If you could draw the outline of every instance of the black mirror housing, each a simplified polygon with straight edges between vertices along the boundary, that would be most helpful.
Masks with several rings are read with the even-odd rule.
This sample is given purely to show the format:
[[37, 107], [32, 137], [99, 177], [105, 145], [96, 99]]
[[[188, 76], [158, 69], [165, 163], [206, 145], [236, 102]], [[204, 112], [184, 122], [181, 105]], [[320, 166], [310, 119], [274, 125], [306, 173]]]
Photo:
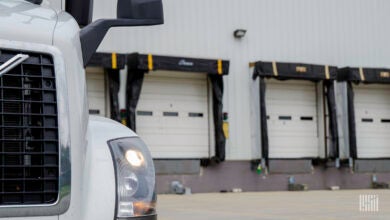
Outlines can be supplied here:
[[74, 17], [74, 18], [78, 23], [82, 27], [86, 26], [91, 23], [92, 19], [93, 5], [93, 0], [66, 0], [65, 3], [65, 10]]
[[[84, 66], [88, 66], [87, 65], [92, 56], [96, 51], [110, 28], [115, 27], [145, 26], [159, 25], [164, 23], [163, 6], [162, 0], [118, 0], [117, 11], [117, 19], [99, 19], [81, 29], [80, 34], [81, 50], [82, 48]], [[68, 2], [92, 2], [92, 0], [67, 0]], [[87, 8], [91, 8], [91, 5], [87, 4]]]
[[118, 0], [117, 11], [117, 18], [122, 19], [159, 19], [163, 20], [163, 7], [162, 0]]

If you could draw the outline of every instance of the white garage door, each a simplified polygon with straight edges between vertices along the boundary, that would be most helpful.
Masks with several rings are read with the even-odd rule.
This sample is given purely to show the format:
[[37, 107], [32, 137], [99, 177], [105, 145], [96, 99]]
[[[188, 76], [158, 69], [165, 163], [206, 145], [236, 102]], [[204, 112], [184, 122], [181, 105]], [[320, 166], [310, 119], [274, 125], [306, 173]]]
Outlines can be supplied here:
[[106, 116], [106, 96], [105, 77], [104, 70], [101, 68], [87, 68], [86, 73], [87, 92], [89, 104], [89, 110], [90, 114], [104, 116]]
[[356, 126], [357, 146], [358, 158], [379, 158], [390, 157], [390, 86], [386, 85], [360, 85], [354, 86], [355, 98], [355, 118]]
[[200, 73], [189, 73], [167, 72], [157, 71], [150, 74], [146, 74], [137, 110], [136, 125], [137, 133], [146, 143], [149, 147], [154, 158], [161, 158], [165, 159], [178, 158], [204, 158], [209, 156], [208, 96], [207, 75]]
[[318, 128], [317, 105], [317, 95], [316, 84], [312, 82], [300, 81], [284, 81], [268, 80], [267, 85], [266, 100], [268, 120], [269, 148], [269, 158], [310, 158], [319, 156], [319, 143]]

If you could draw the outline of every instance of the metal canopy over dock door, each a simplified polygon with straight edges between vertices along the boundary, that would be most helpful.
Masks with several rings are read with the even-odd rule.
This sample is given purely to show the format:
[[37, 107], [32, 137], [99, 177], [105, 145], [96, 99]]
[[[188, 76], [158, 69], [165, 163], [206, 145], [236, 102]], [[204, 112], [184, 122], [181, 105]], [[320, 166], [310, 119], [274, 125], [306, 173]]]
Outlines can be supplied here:
[[106, 113], [106, 109], [107, 105], [106, 100], [106, 93], [105, 76], [104, 69], [102, 68], [90, 67], [86, 69], [86, 76], [87, 92], [89, 104], [89, 110], [90, 114], [103, 116], [107, 116]]
[[313, 158], [318, 157], [319, 153], [318, 116], [317, 118], [317, 94], [316, 83], [308, 81], [296, 80], [285, 81], [267, 80], [267, 87], [266, 100], [269, 135], [269, 158]]
[[355, 100], [355, 112], [357, 147], [358, 158], [390, 158], [390, 85], [369, 84], [371, 85], [358, 84], [354, 86]]
[[207, 75], [200, 73], [186, 73], [169, 71], [155, 71], [145, 75], [136, 115], [137, 133], [146, 143], [151, 151], [153, 158], [160, 159], [174, 159], [205, 158], [209, 157], [209, 116]]

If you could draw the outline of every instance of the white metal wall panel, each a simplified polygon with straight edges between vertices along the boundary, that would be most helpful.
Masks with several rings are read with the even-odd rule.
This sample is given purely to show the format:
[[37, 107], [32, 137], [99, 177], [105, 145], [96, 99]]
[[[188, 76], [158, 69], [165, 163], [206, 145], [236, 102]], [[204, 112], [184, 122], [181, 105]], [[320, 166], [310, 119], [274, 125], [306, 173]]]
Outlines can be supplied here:
[[104, 70], [101, 68], [87, 68], [86, 75], [87, 88], [87, 92], [89, 103], [89, 108], [90, 112], [94, 112], [98, 111], [98, 115], [102, 116], [106, 116], [106, 104], [107, 106], [106, 100], [105, 77]]
[[[131, 53], [135, 52], [179, 56], [187, 56], [201, 58], [221, 58], [230, 60], [230, 75], [225, 78], [224, 111], [229, 112], [230, 137], [227, 143], [227, 159], [235, 160], [260, 158], [259, 147], [259, 117], [257, 104], [258, 100], [258, 83], [253, 83], [250, 76], [253, 70], [248, 67], [248, 62], [257, 60], [313, 63], [346, 66], [390, 67], [388, 61], [390, 46], [388, 39], [390, 32], [390, 0], [297, 0], [291, 1], [277, 0], [164, 0], [165, 24], [161, 26], [149, 27], [117, 28], [111, 29], [101, 46], [99, 51]], [[106, 0], [94, 0], [94, 19], [103, 18], [113, 18], [116, 14], [116, 1]], [[248, 30], [246, 36], [240, 40], [234, 39], [233, 31], [240, 28]], [[120, 105], [124, 107], [123, 97]]]
[[319, 147], [318, 128], [316, 84], [312, 82], [300, 81], [272, 81], [267, 82], [266, 102], [267, 108], [269, 139], [269, 158], [313, 158], [319, 156]]
[[[51, 5], [49, 6], [57, 10], [61, 10], [62, 9], [66, 7], [64, 7], [65, 5], [65, 1], [61, 0], [50, 0], [46, 1]], [[43, 2], [44, 5], [46, 2]]]
[[146, 143], [151, 151], [153, 157], [166, 159], [177, 158], [181, 159], [186, 158], [209, 158], [209, 123], [208, 92], [207, 75], [200, 73], [179, 73], [158, 71], [146, 74], [137, 110], [136, 125], [138, 134]]
[[355, 118], [356, 126], [357, 146], [358, 158], [389, 158], [390, 156], [390, 86], [386, 85], [360, 85], [354, 86], [355, 98]]

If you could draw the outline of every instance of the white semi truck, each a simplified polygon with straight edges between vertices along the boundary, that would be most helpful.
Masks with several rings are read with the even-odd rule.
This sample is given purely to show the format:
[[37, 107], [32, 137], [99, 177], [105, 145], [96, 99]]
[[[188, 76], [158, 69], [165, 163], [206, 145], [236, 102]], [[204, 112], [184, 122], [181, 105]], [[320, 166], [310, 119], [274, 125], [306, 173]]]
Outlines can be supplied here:
[[156, 219], [155, 173], [152, 158], [146, 146], [135, 133], [119, 123], [107, 119], [89, 116], [84, 68], [104, 37], [109, 28], [116, 26], [135, 26], [163, 24], [163, 12], [161, 0], [118, 0], [118, 18], [99, 20], [89, 25], [93, 2], [89, 0], [65, 0], [66, 11], [51, 8], [47, 2], [40, 0], [0, 0], [0, 219], [63, 220], [105, 220], [120, 219], [147, 220]]

